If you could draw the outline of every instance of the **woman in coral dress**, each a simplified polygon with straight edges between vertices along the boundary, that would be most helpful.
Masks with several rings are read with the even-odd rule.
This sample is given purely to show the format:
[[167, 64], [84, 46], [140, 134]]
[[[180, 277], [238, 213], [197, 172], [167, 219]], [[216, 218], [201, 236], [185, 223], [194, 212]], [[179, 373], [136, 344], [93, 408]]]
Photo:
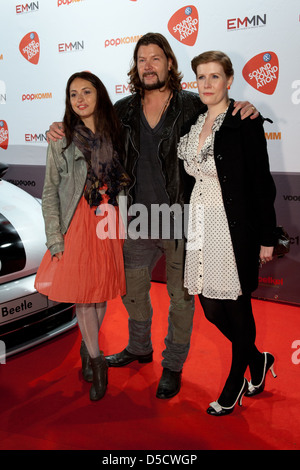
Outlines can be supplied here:
[[119, 160], [122, 149], [117, 118], [107, 92], [99, 78], [88, 72], [78, 72], [69, 78], [66, 89], [66, 106], [64, 118], [64, 127], [65, 137], [61, 140], [50, 143], [48, 148], [45, 180], [42, 198], [42, 204], [48, 248], [37, 273], [35, 284], [37, 290], [54, 301], [75, 303], [78, 323], [83, 339], [81, 350], [83, 362], [84, 379], [93, 382], [90, 392], [90, 400], [98, 400], [104, 396], [107, 384], [107, 368], [103, 354], [99, 348], [99, 330], [104, 317], [107, 301], [125, 293], [126, 288], [123, 261], [123, 251], [124, 233], [117, 200], [119, 194], [129, 182]]

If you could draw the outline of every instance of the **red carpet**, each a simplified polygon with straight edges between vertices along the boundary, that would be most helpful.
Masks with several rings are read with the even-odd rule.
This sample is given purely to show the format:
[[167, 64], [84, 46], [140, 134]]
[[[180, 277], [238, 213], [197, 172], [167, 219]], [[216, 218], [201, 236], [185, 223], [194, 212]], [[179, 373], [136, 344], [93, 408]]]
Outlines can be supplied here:
[[[1, 380], [0, 425], [0, 450], [176, 450], [278, 450], [295, 450], [300, 448], [300, 365], [292, 362], [292, 343], [299, 339], [300, 307], [253, 300], [258, 332], [257, 343], [260, 349], [272, 352], [276, 358], [277, 380], [268, 374], [265, 392], [254, 399], [244, 398], [242, 407], [236, 407], [232, 415], [218, 418], [206, 414], [207, 404], [217, 398], [226, 376], [230, 358], [230, 345], [204, 317], [197, 298], [191, 350], [183, 372], [182, 390], [171, 400], [159, 400], [154, 396], [161, 373], [161, 352], [164, 347], [163, 339], [166, 333], [168, 300], [165, 285], [154, 283], [152, 287], [152, 296], [155, 313], [153, 323], [154, 362], [143, 366], [135, 363], [120, 369], [110, 369], [108, 390], [103, 400], [95, 403], [90, 402], [88, 393], [90, 386], [81, 379], [79, 351], [80, 335], [77, 329], [50, 342], [7, 360], [6, 364], [0, 365]], [[120, 300], [110, 302], [100, 338], [100, 344], [106, 355], [117, 352], [127, 345], [127, 315]]]

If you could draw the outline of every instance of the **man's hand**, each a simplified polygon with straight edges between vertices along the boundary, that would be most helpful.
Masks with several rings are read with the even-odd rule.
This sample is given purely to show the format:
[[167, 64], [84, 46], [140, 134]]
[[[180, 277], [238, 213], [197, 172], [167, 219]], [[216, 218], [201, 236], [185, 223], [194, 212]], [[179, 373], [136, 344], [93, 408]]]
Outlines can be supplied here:
[[234, 104], [234, 108], [235, 108], [232, 114], [232, 115], [236, 115], [239, 110], [240, 110], [241, 120], [245, 119], [245, 118], [250, 116], [250, 119], [254, 119], [258, 117], [259, 113], [256, 109], [251, 103], [242, 101], [235, 101]]
[[64, 137], [64, 130], [63, 123], [59, 122], [55, 122], [53, 123], [52, 123], [49, 129], [46, 133], [47, 142], [48, 142], [49, 144], [50, 140], [57, 142], [55, 141], [60, 140]]

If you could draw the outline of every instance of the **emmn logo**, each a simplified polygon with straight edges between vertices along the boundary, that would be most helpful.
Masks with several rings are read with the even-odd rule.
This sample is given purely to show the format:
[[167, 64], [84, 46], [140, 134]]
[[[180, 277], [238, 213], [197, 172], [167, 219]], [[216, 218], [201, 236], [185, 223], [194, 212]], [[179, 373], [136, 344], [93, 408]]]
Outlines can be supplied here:
[[258, 15], [255, 15], [251, 18], [245, 17], [244, 19], [238, 18], [227, 19], [227, 29], [228, 31], [244, 29], [253, 28], [264, 26], [266, 25], [267, 18], [265, 13], [262, 17]]
[[4, 81], [0, 80], [0, 104], [5, 104], [6, 102], [6, 86]]
[[16, 5], [16, 14], [28, 13], [37, 11], [38, 9], [39, 11], [39, 2], [33, 2], [29, 3]]
[[58, 49], [59, 53], [66, 52], [70, 52], [83, 50], [84, 48], [84, 41], [75, 41], [74, 43], [70, 42], [71, 43], [62, 43], [58, 44]]
[[25, 136], [25, 141], [28, 142], [46, 142], [47, 140], [46, 135], [42, 134], [36, 134], [26, 133]]

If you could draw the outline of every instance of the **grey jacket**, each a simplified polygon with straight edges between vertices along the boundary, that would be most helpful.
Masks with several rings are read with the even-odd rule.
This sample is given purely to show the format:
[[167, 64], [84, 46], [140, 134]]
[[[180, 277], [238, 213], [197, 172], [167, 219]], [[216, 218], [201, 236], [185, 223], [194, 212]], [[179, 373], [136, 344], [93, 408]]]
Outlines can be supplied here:
[[45, 223], [46, 239], [46, 245], [52, 256], [56, 253], [64, 251], [64, 235], [67, 231], [76, 208], [83, 193], [87, 175], [87, 165], [84, 157], [82, 153], [73, 143], [65, 150], [62, 149], [66, 146], [65, 138], [56, 142], [51, 141], [48, 148], [47, 155], [47, 160], [44, 187], [42, 197], [42, 209]]

